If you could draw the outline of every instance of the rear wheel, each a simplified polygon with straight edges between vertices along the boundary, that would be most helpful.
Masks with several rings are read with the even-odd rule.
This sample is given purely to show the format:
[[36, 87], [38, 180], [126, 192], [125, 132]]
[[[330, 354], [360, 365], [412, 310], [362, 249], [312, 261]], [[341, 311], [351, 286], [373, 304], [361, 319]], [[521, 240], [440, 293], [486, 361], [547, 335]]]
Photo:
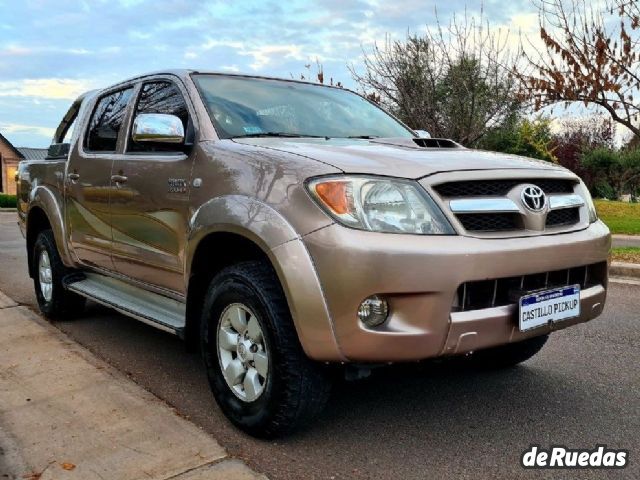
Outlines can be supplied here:
[[39, 309], [48, 319], [63, 319], [78, 315], [83, 311], [85, 304], [85, 299], [78, 295], [65, 289], [63, 285], [63, 278], [73, 272], [64, 265], [58, 253], [52, 231], [48, 229], [39, 233], [31, 253], [34, 270], [34, 286]]
[[548, 340], [549, 335], [543, 335], [521, 341], [487, 349], [477, 351], [472, 354], [470, 360], [476, 366], [483, 368], [495, 369], [512, 367], [531, 358], [540, 351]]
[[212, 280], [206, 296], [203, 310], [201, 338], [203, 357], [212, 391], [223, 412], [235, 425], [254, 436], [270, 438], [286, 434], [308, 423], [321, 412], [329, 396], [330, 384], [328, 375], [323, 366], [312, 361], [306, 356], [299, 342], [282, 289], [275, 274], [269, 265], [257, 261], [240, 263], [223, 270]]

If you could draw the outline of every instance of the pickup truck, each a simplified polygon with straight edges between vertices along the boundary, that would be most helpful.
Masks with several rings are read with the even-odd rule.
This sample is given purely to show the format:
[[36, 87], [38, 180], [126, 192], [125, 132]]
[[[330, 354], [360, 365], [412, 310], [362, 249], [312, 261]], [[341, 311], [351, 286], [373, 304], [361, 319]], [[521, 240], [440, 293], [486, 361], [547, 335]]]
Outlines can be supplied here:
[[595, 318], [602, 312], [606, 296], [610, 233], [597, 216], [589, 191], [576, 175], [553, 163], [465, 148], [452, 141], [421, 136], [357, 93], [344, 89], [290, 80], [181, 70], [140, 76], [78, 98], [61, 121], [46, 160], [20, 163], [18, 175], [18, 212], [39, 307], [47, 318], [58, 319], [81, 315], [86, 298], [181, 337], [192, 350], [201, 350], [213, 395], [230, 421], [252, 435], [267, 437], [283, 435], [315, 418], [326, 403], [337, 370], [359, 379], [375, 366], [453, 356], [491, 368], [514, 366], [539, 352], [552, 332]]

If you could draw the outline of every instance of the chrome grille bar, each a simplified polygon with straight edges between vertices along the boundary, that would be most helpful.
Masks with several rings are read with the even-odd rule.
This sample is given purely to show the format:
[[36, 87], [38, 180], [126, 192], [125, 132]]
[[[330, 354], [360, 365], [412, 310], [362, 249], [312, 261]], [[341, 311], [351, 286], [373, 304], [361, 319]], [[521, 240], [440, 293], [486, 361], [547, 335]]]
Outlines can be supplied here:
[[449, 201], [449, 207], [453, 213], [497, 213], [512, 212], [516, 213], [520, 211], [519, 207], [511, 199], [505, 198], [474, 198], [470, 199], [457, 199]]
[[549, 208], [552, 210], [568, 208], [580, 207], [585, 204], [584, 199], [580, 196], [576, 194], [572, 194], [570, 195], [553, 195], [549, 196]]

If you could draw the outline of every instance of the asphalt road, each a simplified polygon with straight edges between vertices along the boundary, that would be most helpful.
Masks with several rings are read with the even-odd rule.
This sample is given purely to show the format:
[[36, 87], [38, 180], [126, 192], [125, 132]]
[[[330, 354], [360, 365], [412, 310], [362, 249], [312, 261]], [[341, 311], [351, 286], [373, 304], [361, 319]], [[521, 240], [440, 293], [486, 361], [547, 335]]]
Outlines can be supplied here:
[[[540, 354], [522, 366], [500, 372], [476, 372], [436, 363], [381, 370], [368, 380], [338, 385], [324, 414], [312, 428], [287, 439], [271, 442], [255, 440], [234, 429], [222, 415], [211, 396], [198, 356], [186, 353], [179, 339], [95, 305], [81, 319], [56, 323], [61, 330], [173, 406], [180, 413], [216, 437], [232, 455], [246, 460], [252, 467], [274, 479], [317, 479], [538, 478], [640, 478], [640, 285], [612, 284], [605, 312], [598, 320], [555, 333]], [[531, 444], [554, 445], [592, 449], [598, 444], [630, 450], [630, 464], [625, 470], [525, 470], [520, 467], [520, 456]], [[14, 214], [0, 214], [0, 288], [20, 303], [32, 306], [36, 303], [27, 273], [23, 242], [15, 223]]]

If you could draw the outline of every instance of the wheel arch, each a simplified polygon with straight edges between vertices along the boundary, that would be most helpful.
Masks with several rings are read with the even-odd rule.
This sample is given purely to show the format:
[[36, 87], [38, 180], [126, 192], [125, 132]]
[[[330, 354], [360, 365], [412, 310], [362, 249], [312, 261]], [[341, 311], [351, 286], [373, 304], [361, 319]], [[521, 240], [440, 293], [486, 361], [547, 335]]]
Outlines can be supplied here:
[[61, 196], [45, 186], [38, 186], [30, 193], [29, 208], [26, 217], [26, 237], [29, 275], [33, 276], [33, 268], [31, 254], [32, 248], [39, 233], [43, 230], [49, 228], [52, 230], [57, 250], [64, 265], [72, 268], [74, 264], [66, 243], [65, 228], [64, 219], [60, 205], [62, 201]]
[[249, 197], [230, 196], [212, 200], [196, 211], [190, 222], [190, 233], [188, 238], [185, 269], [187, 282], [187, 322], [185, 334], [189, 347], [193, 349], [197, 343], [202, 304], [208, 286], [214, 275], [227, 266], [244, 260], [261, 260], [268, 263], [275, 271], [286, 298], [298, 336], [306, 354], [313, 359], [332, 361], [344, 359], [338, 347], [328, 309], [313, 262], [300, 237], [282, 215], [269, 206]]

